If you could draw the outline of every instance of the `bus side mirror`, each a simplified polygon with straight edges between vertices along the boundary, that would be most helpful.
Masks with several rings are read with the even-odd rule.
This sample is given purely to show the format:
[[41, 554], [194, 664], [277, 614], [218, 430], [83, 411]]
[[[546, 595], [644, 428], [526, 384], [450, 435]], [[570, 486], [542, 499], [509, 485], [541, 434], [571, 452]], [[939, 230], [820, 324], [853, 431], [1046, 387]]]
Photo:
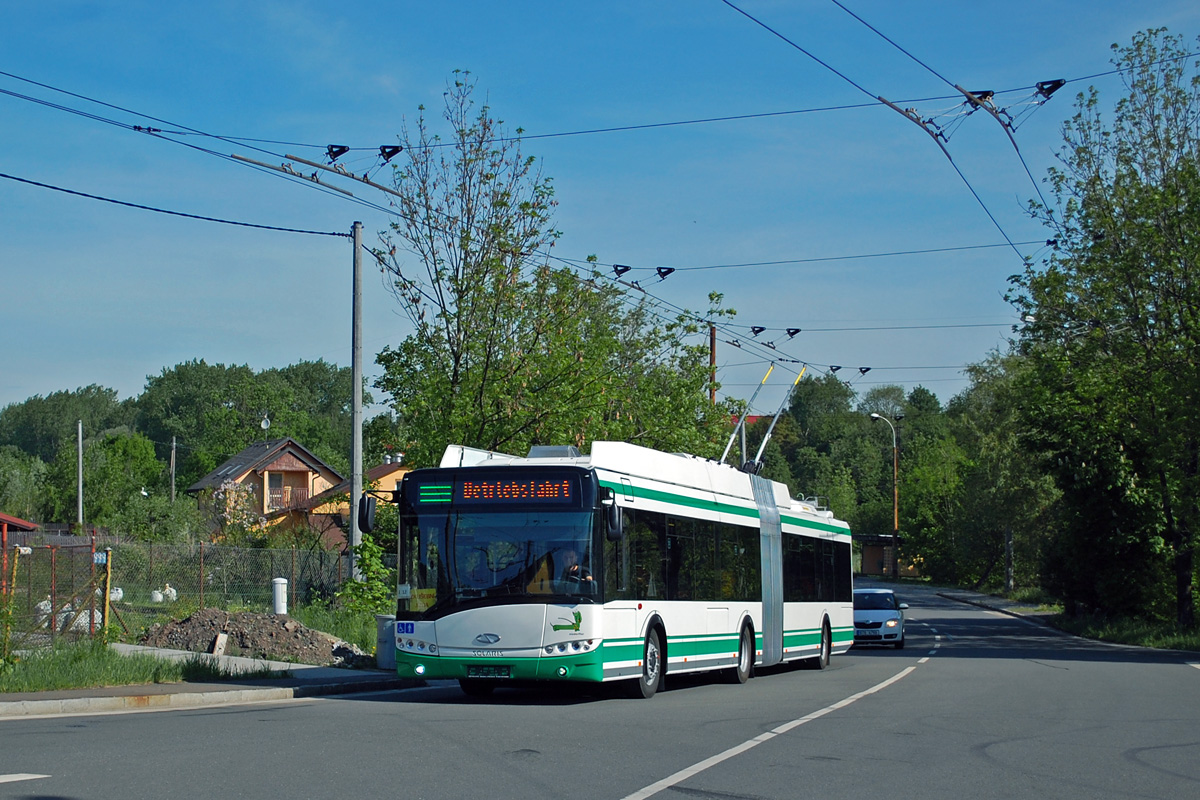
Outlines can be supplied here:
[[361, 532], [368, 533], [372, 532], [375, 524], [376, 498], [367, 494], [363, 494], [359, 500], [357, 514], [358, 527]]
[[607, 487], [601, 487], [600, 502], [604, 510], [606, 523], [606, 536], [608, 541], [620, 541], [623, 537], [623, 517], [620, 509], [616, 504], [614, 491]]

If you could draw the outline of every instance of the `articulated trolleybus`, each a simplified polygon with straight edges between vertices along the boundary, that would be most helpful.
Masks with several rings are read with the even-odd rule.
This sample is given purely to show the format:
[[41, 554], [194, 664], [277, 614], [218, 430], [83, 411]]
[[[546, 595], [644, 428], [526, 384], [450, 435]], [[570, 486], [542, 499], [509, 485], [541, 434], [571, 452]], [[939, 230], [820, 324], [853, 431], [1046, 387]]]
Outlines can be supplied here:
[[396, 498], [400, 508], [398, 609], [396, 627], [397, 670], [401, 676], [458, 680], [467, 695], [484, 695], [506, 682], [525, 680], [600, 682], [627, 680], [635, 696], [653, 697], [666, 674], [723, 669], [732, 682], [746, 682], [754, 667], [802, 660], [822, 669], [832, 654], [848, 651], [853, 639], [851, 540], [848, 526], [828, 512], [790, 498], [786, 486], [711, 460], [656, 451], [625, 443], [595, 442], [588, 457], [571, 447], [536, 447], [524, 458], [450, 445], [437, 469], [418, 469], [406, 475]]

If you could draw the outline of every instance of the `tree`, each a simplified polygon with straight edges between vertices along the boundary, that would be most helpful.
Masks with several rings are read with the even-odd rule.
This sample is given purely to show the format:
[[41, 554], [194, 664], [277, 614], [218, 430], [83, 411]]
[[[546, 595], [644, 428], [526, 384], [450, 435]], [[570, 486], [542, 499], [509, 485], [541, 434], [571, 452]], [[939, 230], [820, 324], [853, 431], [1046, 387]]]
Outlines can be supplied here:
[[[344, 473], [348, 473], [350, 444], [352, 436], [352, 416], [353, 376], [351, 367], [340, 367], [320, 359], [316, 361], [301, 361], [283, 368], [265, 370], [258, 375], [258, 379], [269, 381], [279, 378], [288, 386], [292, 396], [288, 423], [292, 426], [288, 433], [329, 465]], [[363, 406], [373, 403], [372, 395], [364, 391]]]
[[117, 509], [103, 522], [110, 531], [129, 539], [157, 542], [188, 542], [207, 538], [212, 526], [190, 497], [172, 503], [166, 491], [150, 491], [144, 497], [140, 492], [124, 498]]
[[30, 520], [37, 519], [42, 513], [43, 486], [47, 472], [47, 466], [40, 458], [28, 454], [13, 445], [0, 446], [0, 510], [18, 517]]
[[421, 109], [414, 132], [404, 128], [401, 139], [407, 161], [394, 169], [398, 221], [381, 235], [382, 248], [375, 253], [414, 332], [396, 347], [385, 347], [376, 360], [385, 370], [375, 385], [387, 394], [406, 438], [406, 460], [419, 465], [434, 464], [447, 443], [523, 453], [530, 444], [585, 444], [599, 438], [621, 439], [659, 448], [713, 454], [729, 411], [707, 403], [707, 350], [700, 344], [686, 344], [701, 323], [689, 314], [665, 321], [586, 268], [555, 267], [549, 252], [559, 234], [552, 226], [553, 186], [485, 105], [475, 106], [474, 84], [465, 73], [458, 73], [445, 94], [444, 119], [454, 133], [443, 144]]
[[[336, 470], [348, 473], [351, 427], [349, 404], [352, 392], [351, 370], [318, 360], [255, 373], [248, 365], [209, 364], [202, 359], [184, 362], [148, 378], [144, 392], [137, 399], [137, 427], [156, 443], [159, 457], [166, 460], [174, 436], [181, 454], [177, 463], [177, 482], [186, 487], [253, 442], [291, 436]], [[264, 418], [271, 420], [269, 430], [260, 427]]]
[[[142, 490], [160, 481], [164, 465], [156, 459], [153, 444], [141, 434], [107, 434], [84, 442], [83, 467], [85, 524], [106, 526], [116, 519], [129, 502], [141, 497]], [[50, 466], [46, 481], [46, 510], [49, 521], [72, 522], [76, 516], [78, 492], [77, 456], [75, 449], [61, 448], [57, 458]]]
[[1113, 47], [1128, 92], [1115, 105], [1112, 124], [1104, 123], [1096, 90], [1079, 95], [1076, 115], [1064, 125], [1064, 145], [1050, 177], [1057, 209], [1034, 205], [1033, 212], [1053, 228], [1058, 250], [1039, 268], [1032, 265], [1014, 279], [1013, 301], [1029, 322], [1022, 331], [1021, 351], [1028, 359], [1026, 419], [1033, 443], [1050, 456], [1064, 501], [1064, 534], [1056, 547], [1059, 564], [1074, 564], [1062, 586], [1075, 598], [1103, 609], [1155, 615], [1163, 592], [1174, 596], [1175, 620], [1184, 629], [1195, 627], [1195, 541], [1200, 518], [1200, 281], [1200, 81], [1183, 40], [1160, 29], [1137, 34], [1128, 47]]
[[9, 405], [0, 410], [0, 445], [14, 445], [26, 453], [48, 463], [54, 460], [63, 441], [75, 442], [78, 421], [82, 421], [85, 436], [94, 436], [103, 431], [119, 428], [127, 429], [134, 422], [132, 401], [118, 401], [116, 391], [94, 384], [71, 391], [58, 391], [45, 396], [35, 395], [22, 402]]
[[931, 577], [966, 583], [1000, 585], [998, 567], [1004, 562], [1007, 536], [1013, 541], [1014, 584], [1036, 587], [1044, 582], [1045, 559], [1059, 494], [1041, 459], [1028, 449], [1022, 435], [1022, 406], [1026, 399], [1020, 392], [1019, 375], [1028, 366], [1021, 356], [993, 354], [987, 360], [969, 367], [970, 386], [950, 401], [946, 413], [950, 431], [960, 452], [957, 489], [947, 498], [949, 514], [940, 541], [931, 542], [927, 560]]

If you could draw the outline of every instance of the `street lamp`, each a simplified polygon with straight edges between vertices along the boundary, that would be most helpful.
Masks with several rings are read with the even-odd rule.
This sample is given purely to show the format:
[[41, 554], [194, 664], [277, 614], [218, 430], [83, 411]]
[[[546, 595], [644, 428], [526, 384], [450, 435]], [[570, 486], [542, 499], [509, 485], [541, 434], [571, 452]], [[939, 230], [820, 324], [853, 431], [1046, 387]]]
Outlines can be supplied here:
[[[898, 532], [899, 528], [898, 517], [898, 448], [896, 428], [888, 418], [880, 414], [872, 412], [869, 417], [873, 420], [883, 420], [891, 430], [893, 441], [893, 508], [894, 512], [892, 546], [893, 552], [892, 575], [893, 579], [898, 579], [898, 543], [899, 539]], [[896, 414], [895, 419], [898, 421], [903, 418], [903, 414]]]

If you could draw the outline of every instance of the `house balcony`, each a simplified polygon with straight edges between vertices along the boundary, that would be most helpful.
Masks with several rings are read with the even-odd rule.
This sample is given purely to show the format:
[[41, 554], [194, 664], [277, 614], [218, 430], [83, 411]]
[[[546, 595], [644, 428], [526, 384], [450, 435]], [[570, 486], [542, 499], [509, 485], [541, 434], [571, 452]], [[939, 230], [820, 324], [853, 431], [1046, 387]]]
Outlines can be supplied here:
[[268, 512], [284, 510], [298, 509], [306, 507], [309, 500], [309, 490], [305, 487], [284, 487], [269, 489], [268, 506]]

